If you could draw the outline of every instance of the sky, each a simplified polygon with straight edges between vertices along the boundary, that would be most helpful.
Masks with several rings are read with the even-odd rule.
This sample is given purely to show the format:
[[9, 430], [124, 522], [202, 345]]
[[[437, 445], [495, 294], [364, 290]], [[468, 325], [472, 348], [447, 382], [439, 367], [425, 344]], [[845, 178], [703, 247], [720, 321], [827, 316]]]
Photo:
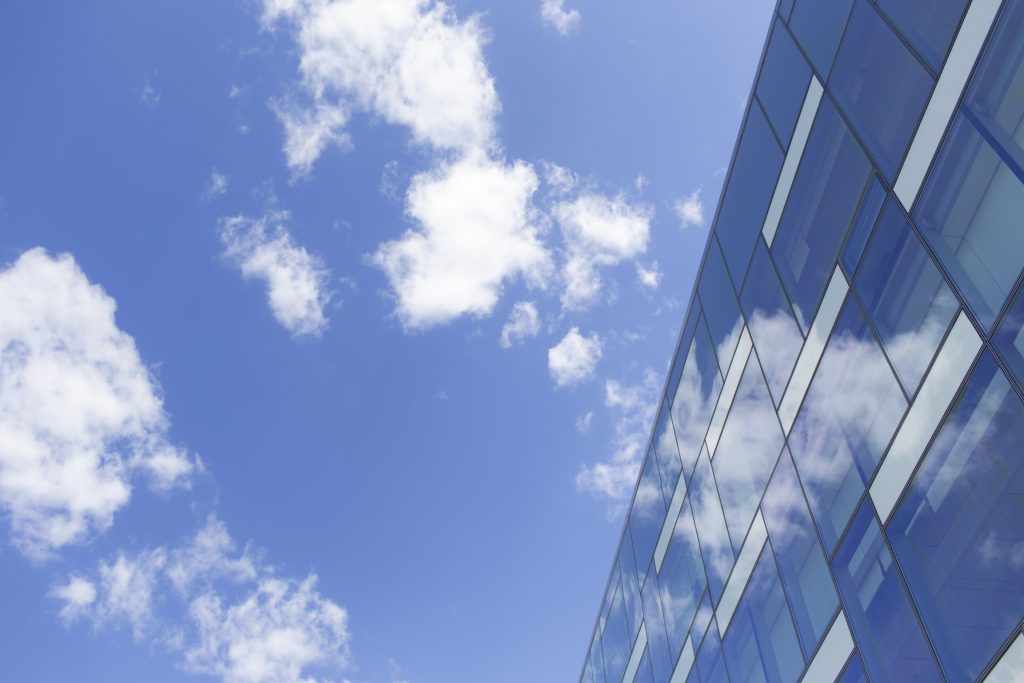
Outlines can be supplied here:
[[767, 31], [772, 4], [764, 0], [606, 0], [224, 0], [217, 2], [8, 0], [0, 8], [0, 303], [0, 635], [5, 681], [170, 681], [390, 683], [574, 681], [579, 674], [632, 488]]

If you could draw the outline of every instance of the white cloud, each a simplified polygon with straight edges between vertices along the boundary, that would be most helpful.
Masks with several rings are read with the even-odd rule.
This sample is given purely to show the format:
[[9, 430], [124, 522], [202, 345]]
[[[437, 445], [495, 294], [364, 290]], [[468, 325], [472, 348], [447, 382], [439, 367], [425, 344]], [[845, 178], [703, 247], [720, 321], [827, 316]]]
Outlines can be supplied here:
[[64, 604], [59, 613], [62, 620], [68, 623], [72, 622], [83, 616], [97, 598], [97, 592], [95, 587], [90, 581], [78, 576], [71, 576], [66, 584], [56, 587], [51, 593], [51, 597], [61, 600]]
[[699, 188], [688, 196], [677, 201], [674, 206], [676, 214], [680, 221], [683, 228], [698, 227], [704, 227], [706, 223], [704, 215], [704, 207], [701, 198], [701, 189]]
[[529, 338], [536, 336], [540, 331], [540, 318], [536, 306], [533, 302], [523, 301], [515, 304], [508, 320], [501, 330], [500, 345], [504, 348], [509, 348], [514, 345], [519, 344]]
[[594, 415], [594, 411], [590, 411], [578, 417], [576, 421], [576, 429], [578, 433], [583, 434], [589, 433], [592, 426]]
[[211, 176], [204, 191], [204, 199], [209, 200], [221, 196], [226, 193], [229, 182], [229, 176], [219, 171], [214, 167], [211, 172]]
[[657, 261], [653, 261], [648, 267], [638, 262], [636, 265], [638, 278], [641, 284], [644, 288], [652, 290], [656, 289], [660, 286], [662, 275]]
[[551, 193], [556, 196], [563, 196], [573, 191], [577, 185], [578, 180], [575, 174], [565, 167], [549, 162], [540, 162], [544, 177], [544, 181], [547, 185]]
[[602, 355], [602, 343], [596, 333], [584, 338], [577, 327], [573, 327], [557, 345], [549, 349], [548, 356], [549, 371], [558, 388], [574, 385], [591, 378]]
[[631, 205], [621, 196], [613, 198], [592, 194], [584, 194], [569, 202], [561, 202], [553, 207], [552, 212], [561, 227], [566, 244], [566, 260], [562, 272], [564, 290], [561, 298], [563, 308], [570, 310], [582, 310], [593, 304], [601, 294], [602, 285], [598, 268], [612, 265], [637, 256], [646, 251], [650, 233], [651, 209], [645, 205]]
[[241, 215], [222, 219], [219, 224], [219, 235], [225, 250], [224, 255], [239, 267], [245, 279], [256, 279], [265, 281], [269, 305], [276, 319], [295, 336], [319, 336], [329, 325], [323, 311], [331, 297], [328, 287], [328, 272], [320, 258], [298, 245], [284, 224], [289, 218], [288, 212], [270, 212], [260, 218], [249, 218]]
[[528, 164], [518, 162], [509, 166], [474, 155], [413, 178], [407, 197], [407, 212], [420, 228], [409, 230], [399, 239], [382, 244], [371, 259], [373, 264], [383, 269], [397, 297], [397, 313], [406, 329], [424, 329], [448, 322], [462, 315], [484, 316], [490, 313], [498, 301], [504, 281], [521, 276], [531, 284], [542, 285], [550, 267], [549, 255], [542, 244], [530, 200], [538, 185], [536, 174]]
[[303, 109], [291, 103], [280, 102], [274, 104], [272, 108], [284, 128], [285, 136], [283, 148], [288, 166], [292, 170], [292, 180], [308, 174], [316, 160], [327, 147], [333, 145], [345, 149], [350, 146], [350, 139], [344, 128], [348, 121], [348, 112], [344, 106], [318, 103], [310, 109]]
[[151, 107], [155, 107], [161, 102], [162, 93], [153, 83], [155, 76], [155, 72], [146, 75], [143, 84], [140, 88], [135, 89], [135, 94], [144, 105]]
[[99, 287], [91, 284], [69, 254], [53, 258], [41, 249], [32, 249], [0, 273], [0, 423], [0, 504], [10, 525], [14, 544], [30, 557], [45, 558], [62, 547], [108, 529], [116, 512], [130, 500], [132, 473], [142, 470], [157, 488], [164, 489], [187, 482], [195, 466], [187, 454], [167, 441], [168, 423], [158, 385], [143, 364], [133, 339], [118, 328], [115, 319], [116, 303]]
[[580, 12], [576, 9], [566, 10], [565, 5], [565, 0], [543, 0], [541, 6], [541, 15], [544, 23], [558, 31], [563, 36], [567, 35], [580, 25], [581, 18]]

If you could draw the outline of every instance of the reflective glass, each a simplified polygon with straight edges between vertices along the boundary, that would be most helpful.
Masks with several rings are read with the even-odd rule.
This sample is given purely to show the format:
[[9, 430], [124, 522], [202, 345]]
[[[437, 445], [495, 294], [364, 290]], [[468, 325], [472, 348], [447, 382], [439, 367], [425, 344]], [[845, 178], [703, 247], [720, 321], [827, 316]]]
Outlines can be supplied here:
[[666, 389], [666, 396], [671, 397], [675, 395], [680, 380], [684, 370], [684, 366], [689, 349], [699, 321], [701, 317], [701, 309], [698, 300], [694, 297], [679, 341]]
[[630, 531], [632, 536], [637, 569], [642, 573], [650, 562], [664, 519], [667, 507], [664, 502], [655, 459], [650, 451], [645, 460], [638, 487], [633, 502], [629, 518]]
[[654, 447], [658, 462], [663, 493], [666, 504], [670, 503], [682, 468], [675, 435], [670, 419], [670, 410], [667, 402], [663, 402], [659, 415], [654, 436]]
[[701, 683], [730, 683], [723, 657], [720, 636], [717, 626], [713, 621], [697, 654], [695, 668], [699, 673]]
[[723, 643], [723, 649], [731, 681], [735, 683], [795, 683], [803, 669], [804, 661], [794, 626], [770, 548], [765, 548], [749, 580], [742, 598], [731, 621]]
[[942, 678], [937, 668], [900, 578], [891, 553], [884, 541], [870, 501], [865, 500], [852, 522], [850, 530], [839, 549], [832, 566], [845, 606], [850, 627], [873, 683], [942, 682]]
[[784, 443], [784, 437], [773, 405], [756, 358], [751, 356], [745, 369], [712, 463], [733, 548], [739, 551]]
[[1024, 609], [1024, 460], [1021, 456], [1024, 442], [1024, 405], [990, 355], [985, 355], [969, 381], [967, 389], [931, 447], [906, 498], [895, 513], [886, 531], [949, 680], [975, 680], [1019, 625]]
[[811, 70], [782, 22], [777, 20], [769, 40], [756, 89], [756, 93], [770, 122], [783, 146], [787, 148], [804, 100], [811, 74]]
[[993, 144], [1003, 147], [1008, 157], [1016, 160], [1017, 171], [1020, 176], [1024, 162], [1024, 107], [1024, 3], [1019, 0], [1009, 0], [1005, 5], [1002, 14], [967, 94], [968, 108], [993, 140]]
[[784, 20], [788, 20], [790, 14], [793, 6], [793, 0], [780, 0], [779, 8], [779, 12], [781, 16]]
[[678, 655], [684, 643], [706, 586], [706, 577], [690, 507], [687, 501], [679, 514], [659, 575], [663, 608], [673, 659]]
[[860, 661], [859, 657], [853, 656], [842, 674], [836, 683], [867, 683], [867, 679]]
[[741, 303], [751, 337], [768, 381], [769, 388], [776, 404], [780, 402], [803, 343], [803, 337], [763, 240], [759, 239], [741, 297]]
[[[751, 104], [747, 121], [742, 134], [717, 220], [715, 230], [725, 249], [725, 258], [734, 281], [737, 285], [742, 281], [755, 241], [761, 230], [783, 161], [784, 155], [756, 99]], [[702, 295], [702, 301], [706, 307], [713, 305]]]
[[600, 634], [595, 633], [592, 643], [590, 654], [587, 667], [593, 677], [593, 683], [606, 683], [601, 645]]
[[727, 273], [717, 241], [712, 237], [711, 246], [700, 278], [699, 291], [705, 314], [705, 318], [714, 344], [714, 348], [723, 376], [727, 371], [743, 327], [743, 321], [730, 279]]
[[809, 657], [814, 651], [829, 626], [838, 606], [838, 600], [825, 557], [792, 462], [788, 452], [784, 452], [772, 477], [761, 506], [765, 523], [802, 642], [804, 654]]
[[703, 449], [697, 463], [689, 492], [695, 523], [713, 600], [717, 604], [734, 562], [734, 557], [720, 500], [706, 449]]
[[853, 299], [848, 298], [790, 434], [789, 445], [826, 550], [830, 554], [889, 443], [906, 407], [906, 401], [897, 381]]
[[652, 670], [656, 683], [667, 683], [670, 679], [675, 661], [675, 657], [671, 654], [662, 610], [659, 585], [653, 564], [652, 564], [642, 590], [642, 596], [646, 630], [648, 638], [648, 650], [651, 658]]
[[790, 26], [797, 39], [804, 48], [816, 70], [823, 76], [822, 81], [827, 79], [846, 26], [853, 0], [797, 0], [790, 18]]
[[672, 402], [671, 414], [678, 447], [687, 477], [691, 474], [703, 444], [708, 427], [722, 387], [723, 381], [710, 337], [702, 317], [696, 327], [682, 375]]
[[857, 0], [843, 44], [835, 64], [829, 87], [887, 178], [892, 181], [895, 177], [930, 95], [934, 80], [866, 0]]
[[853, 219], [870, 173], [870, 163], [826, 96], [822, 102], [811, 132], [771, 249], [781, 279], [789, 294], [802, 329], [807, 332], [832, 273], [848, 227]]
[[993, 342], [996, 347], [1016, 378], [1019, 385], [1024, 387], [1024, 289], [1017, 296], [1014, 302], [1000, 326]]
[[640, 597], [640, 580], [643, 576], [638, 574], [634, 558], [629, 529], [627, 527], [623, 541], [620, 547], [617, 565], [623, 592], [625, 610], [631, 636], [635, 638], [639, 630], [643, 615]]
[[957, 301], [911, 228], [897, 201], [891, 199], [886, 206], [856, 281], [856, 289], [881, 339], [884, 348], [908, 394], [913, 394], [959, 308]]
[[1024, 185], [963, 115], [958, 115], [956, 122], [941, 150], [914, 213], [915, 221], [976, 317], [987, 330], [991, 327], [1024, 266], [1024, 230], [1020, 230], [1020, 216], [1024, 214]]
[[711, 594], [706, 590], [691, 627], [690, 634], [691, 642], [697, 646], [703, 639], [714, 615], [714, 609], [711, 602]]
[[967, 4], [967, 0], [878, 0], [878, 4], [909, 40], [936, 72], [940, 70], [951, 45]]
[[870, 237], [887, 195], [886, 191], [877, 176], [873, 176], [867, 190], [866, 190], [843, 252], [842, 262], [848, 272], [851, 276], [856, 272], [865, 247]]
[[654, 683], [653, 671], [651, 666], [649, 650], [646, 649], [633, 680], [633, 683]]
[[624, 603], [621, 589], [616, 586], [610, 605], [602, 637], [602, 646], [604, 658], [606, 677], [608, 681], [621, 681], [626, 669], [631, 654], [633, 640], [629, 635]]

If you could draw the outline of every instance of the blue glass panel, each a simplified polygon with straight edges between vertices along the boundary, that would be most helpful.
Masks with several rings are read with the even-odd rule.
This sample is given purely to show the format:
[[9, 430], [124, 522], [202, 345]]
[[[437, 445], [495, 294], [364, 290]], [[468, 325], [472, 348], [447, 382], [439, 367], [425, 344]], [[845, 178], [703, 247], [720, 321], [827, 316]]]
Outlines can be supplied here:
[[993, 343], [1010, 368], [1020, 386], [1024, 386], [1024, 289], [1017, 296], [994, 338]]
[[884, 348], [908, 394], [913, 394], [959, 308], [957, 301], [911, 228], [898, 203], [890, 199], [884, 211], [856, 282], [856, 289], [879, 334]]
[[633, 683], [655, 683], [651, 663], [649, 650], [646, 649], [633, 680]]
[[930, 75], [866, 0], [857, 0], [843, 44], [835, 64], [829, 87], [887, 178], [893, 181], [905, 155], [934, 84]]
[[627, 527], [619, 553], [617, 565], [623, 592], [624, 605], [630, 634], [634, 639], [639, 630], [643, 616], [640, 595], [640, 580], [643, 576], [638, 574], [633, 554], [633, 550], [629, 531]]
[[817, 115], [771, 250], [781, 278], [789, 294], [802, 329], [807, 332], [832, 273], [847, 230], [854, 217], [870, 173], [870, 163], [826, 96]]
[[710, 592], [706, 591], [698, 609], [691, 628], [690, 633], [691, 642], [697, 647], [704, 637], [714, 615], [714, 609], [712, 605]]
[[678, 348], [673, 363], [666, 389], [666, 396], [674, 396], [684, 370], [684, 363], [699, 321], [701, 320], [701, 309], [698, 300], [694, 297], [678, 344]]
[[602, 635], [602, 646], [604, 657], [606, 678], [610, 681], [621, 681], [631, 654], [633, 640], [629, 634], [621, 588], [616, 585], [614, 593], [609, 603], [609, 608]]
[[662, 527], [667, 507], [664, 502], [654, 454], [649, 452], [644, 464], [640, 480], [633, 502], [629, 518], [629, 525], [632, 536], [636, 562], [639, 571], [643, 572], [651, 560], [656, 543]]
[[723, 659], [720, 636], [717, 626], [713, 621], [697, 654], [695, 668], [699, 673], [701, 683], [730, 683], [725, 663]]
[[803, 46], [816, 70], [826, 81], [845, 29], [853, 0], [797, 0], [790, 18], [790, 26], [799, 43]]
[[712, 342], [702, 317], [696, 328], [681, 378], [673, 398], [671, 415], [684, 470], [687, 476], [691, 474], [703, 444], [708, 427], [721, 390], [723, 381], [713, 348]]
[[831, 565], [845, 605], [849, 624], [869, 675], [874, 683], [934, 682], [939, 683], [943, 680], [934, 662], [929, 648], [897, 571], [892, 555], [884, 541], [870, 501], [865, 500], [852, 522], [850, 530]]
[[779, 8], [779, 12], [781, 16], [784, 20], [788, 20], [793, 6], [793, 0], [780, 0]]
[[[741, 283], [756, 239], [762, 229], [764, 218], [773, 195], [777, 178], [782, 166], [784, 155], [756, 99], [752, 104], [742, 135], [716, 223], [715, 230], [725, 249], [725, 258], [735, 283]], [[705, 307], [713, 305], [702, 297]]]
[[681, 510], [659, 574], [659, 584], [661, 588], [663, 609], [672, 653], [675, 657], [683, 646], [707, 583], [699, 545], [688, 501]]
[[1019, 625], [1024, 611], [1024, 460], [1021, 456], [1024, 442], [1024, 405], [990, 355], [985, 356], [971, 377], [967, 389], [929, 450], [904, 502], [897, 509], [886, 531], [949, 680], [975, 680]]
[[600, 633], [595, 633], [592, 643], [588, 664], [588, 668], [592, 674], [594, 683], [606, 683], [601, 642], [600, 637]]
[[777, 406], [780, 402], [803, 343], [803, 337], [763, 240], [759, 239], [741, 297], [741, 303], [755, 349], [765, 372], [770, 390]]
[[795, 683], [804, 667], [804, 660], [790, 613], [770, 548], [765, 548], [747, 585], [743, 596], [731, 621], [723, 643], [723, 649], [731, 681], [735, 683]]
[[1024, 266], [1024, 230], [1020, 229], [1020, 216], [1024, 214], [1024, 185], [969, 122], [960, 114], [939, 154], [933, 170], [914, 212], [915, 221], [974, 314], [987, 330], [991, 327]]
[[718, 361], [724, 375], [728, 368], [742, 329], [743, 321], [737, 301], [716, 240], [712, 237], [706, 261], [700, 279], [699, 292], [709, 330], [713, 340]]
[[784, 443], [784, 437], [770, 396], [756, 358], [752, 354], [744, 371], [712, 463], [733, 548], [739, 551]]
[[895, 377], [854, 301], [850, 297], [845, 305], [790, 435], [789, 444], [815, 520], [828, 554], [832, 552], [838, 539], [882, 456], [906, 408], [906, 401]]
[[838, 606], [838, 600], [825, 557], [790, 456], [787, 451], [781, 458], [766, 492], [762, 507], [763, 516], [776, 557], [806, 656], [812, 654], [829, 626]]
[[787, 148], [804, 100], [811, 74], [811, 70], [782, 22], [777, 20], [769, 41], [756, 88], [756, 93], [770, 122], [783, 146]]
[[851, 275], [856, 272], [865, 247], [869, 239], [887, 195], [886, 190], [877, 177], [872, 175], [872, 179], [866, 191], [849, 236], [842, 258], [844, 266]]
[[663, 402], [659, 413], [654, 436], [654, 447], [658, 462], [661, 479], [662, 489], [666, 503], [671, 501], [682, 467], [675, 434], [670, 419], [670, 409], [667, 402]]
[[728, 534], [727, 528], [711, 466], [705, 449], [701, 453], [696, 466], [689, 493], [693, 514], [713, 600], [717, 603], [734, 562], [734, 557]]
[[936, 72], [940, 70], [953, 40], [967, 4], [967, 0], [878, 0], [878, 4], [917, 49]]
[[855, 655], [851, 659], [843, 673], [836, 683], [867, 683], [867, 679], [861, 663], [859, 657]]
[[662, 610], [659, 586], [655, 570], [652, 563], [642, 591], [643, 604], [648, 641], [648, 649], [651, 659], [653, 673], [656, 683], [667, 683], [671, 677], [675, 659], [671, 654]]

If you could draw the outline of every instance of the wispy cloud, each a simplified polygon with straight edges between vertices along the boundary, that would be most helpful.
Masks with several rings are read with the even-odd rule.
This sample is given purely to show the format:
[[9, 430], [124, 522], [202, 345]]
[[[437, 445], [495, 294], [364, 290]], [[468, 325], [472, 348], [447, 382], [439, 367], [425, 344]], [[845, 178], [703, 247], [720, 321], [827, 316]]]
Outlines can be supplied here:
[[701, 198], [701, 189], [699, 188], [687, 196], [678, 200], [674, 206], [675, 213], [680, 221], [683, 228], [704, 227], [706, 224], [704, 212], [704, 207]]
[[145, 105], [149, 107], [155, 107], [160, 103], [162, 96], [160, 89], [154, 83], [156, 76], [156, 72], [151, 72], [146, 74], [142, 85], [133, 91], [140, 101]]
[[601, 339], [595, 333], [584, 337], [577, 327], [573, 327], [557, 345], [549, 349], [548, 356], [549, 372], [557, 387], [561, 388], [575, 385], [592, 378], [597, 365], [603, 355]]
[[544, 24], [558, 31], [561, 35], [566, 36], [579, 27], [581, 20], [580, 12], [576, 9], [567, 10], [565, 7], [565, 0], [543, 0], [541, 6], [541, 16]]
[[221, 172], [215, 167], [212, 169], [211, 176], [204, 190], [203, 198], [208, 201], [221, 196], [226, 193], [230, 179], [229, 176]]
[[508, 320], [502, 329], [499, 342], [502, 348], [510, 348], [515, 345], [520, 344], [527, 339], [536, 336], [540, 331], [540, 318], [535, 302], [523, 301], [515, 304]]

